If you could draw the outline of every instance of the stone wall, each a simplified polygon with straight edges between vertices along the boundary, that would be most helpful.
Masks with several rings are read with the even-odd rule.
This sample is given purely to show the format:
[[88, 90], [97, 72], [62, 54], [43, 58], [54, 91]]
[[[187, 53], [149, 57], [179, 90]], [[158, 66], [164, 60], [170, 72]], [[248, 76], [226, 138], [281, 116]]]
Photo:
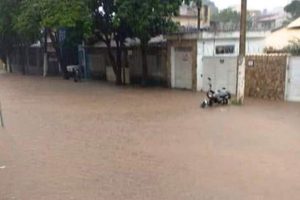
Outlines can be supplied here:
[[245, 94], [246, 96], [271, 100], [284, 100], [285, 90], [286, 71], [287, 61], [287, 55], [260, 55], [258, 56], [246, 56], [246, 71]]

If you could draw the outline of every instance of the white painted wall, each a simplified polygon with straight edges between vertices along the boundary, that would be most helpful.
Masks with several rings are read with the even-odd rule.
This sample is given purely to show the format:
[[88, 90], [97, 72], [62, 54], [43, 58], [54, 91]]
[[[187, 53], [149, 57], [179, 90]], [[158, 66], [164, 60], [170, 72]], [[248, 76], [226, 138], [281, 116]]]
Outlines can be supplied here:
[[[220, 54], [217, 56], [238, 56], [239, 52], [239, 41], [238, 37], [237, 39], [231, 38], [233, 39], [206, 39], [198, 41], [198, 55], [203, 56], [216, 56], [216, 54], [215, 50], [217, 46], [231, 45], [235, 45], [235, 50], [234, 54], [226, 54], [220, 55]], [[246, 53], [249, 54], [260, 54], [264, 52], [265, 44], [265, 40], [263, 37], [262, 39], [256, 38], [250, 38], [252, 39], [247, 39], [246, 49]]]

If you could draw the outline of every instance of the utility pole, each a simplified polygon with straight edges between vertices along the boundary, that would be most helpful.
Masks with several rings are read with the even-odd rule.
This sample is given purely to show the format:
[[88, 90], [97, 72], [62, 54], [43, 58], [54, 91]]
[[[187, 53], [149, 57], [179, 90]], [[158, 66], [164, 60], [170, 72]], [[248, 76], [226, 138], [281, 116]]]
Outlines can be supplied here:
[[4, 121], [2, 111], [1, 101], [0, 103], [0, 124], [3, 129], [4, 127]]
[[197, 23], [197, 30], [200, 31], [201, 29], [201, 14], [202, 4], [202, 0], [198, 0], [196, 1], [197, 11], [198, 12], [197, 15], [198, 18]]
[[246, 54], [246, 39], [247, 23], [247, 0], [240, 0], [242, 1], [241, 10], [240, 33], [240, 44], [239, 55], [241, 56], [245, 56]]
[[239, 52], [237, 72], [237, 102], [241, 104], [245, 103], [244, 102], [245, 84], [245, 70], [246, 62], [245, 64], [246, 48], [246, 42], [247, 22], [247, 0], [241, 0], [241, 11], [240, 30], [240, 39]]

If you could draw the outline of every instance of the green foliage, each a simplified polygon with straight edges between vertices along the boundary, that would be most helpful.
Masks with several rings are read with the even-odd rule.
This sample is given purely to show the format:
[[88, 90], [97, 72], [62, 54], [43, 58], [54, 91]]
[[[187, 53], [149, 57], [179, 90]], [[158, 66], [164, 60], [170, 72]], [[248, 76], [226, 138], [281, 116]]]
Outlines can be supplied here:
[[96, 35], [97, 39], [103, 41], [107, 43], [111, 43], [112, 37], [117, 35], [118, 33], [119, 28], [121, 25], [121, 21], [115, 15], [117, 11], [117, 7], [114, 1], [112, 0], [91, 0], [90, 7], [90, 9], [92, 13], [94, 34]]
[[285, 49], [285, 51], [293, 55], [295, 55], [299, 56], [300, 54], [300, 39], [296, 39], [292, 41], [290, 41], [290, 43]]
[[3, 61], [5, 61], [5, 57], [10, 53], [14, 45], [19, 42], [19, 39], [17, 34], [13, 26], [13, 25], [17, 11], [18, 6], [20, 1], [16, 0], [0, 0], [0, 55]]
[[23, 41], [31, 42], [35, 42], [41, 35], [41, 23], [40, 23], [42, 15], [40, 14], [38, 4], [34, 4], [30, 5], [29, 1], [25, 0], [24, 1], [20, 3], [20, 9], [18, 9], [16, 17], [13, 25], [16, 32], [21, 36]]
[[146, 43], [154, 36], [176, 30], [176, 24], [172, 20], [172, 16], [178, 14], [178, 9], [182, 2], [181, 0], [142, 0], [144, 1], [136, 0], [118, 0], [118, 11], [117, 15], [121, 18], [126, 20], [131, 28], [134, 35], [140, 39], [142, 43]]
[[[122, 57], [123, 49], [125, 45], [125, 39], [132, 36], [131, 28], [128, 25], [127, 21], [119, 15], [118, 16], [119, 10], [119, 5], [113, 0], [90, 0], [90, 4], [89, 4], [92, 15], [93, 20], [94, 38], [97, 39], [92, 42], [100, 41], [99, 40], [105, 43], [107, 47], [107, 51], [110, 62], [116, 76], [116, 83], [119, 84], [122, 82], [121, 71], [123, 67], [122, 62]], [[112, 40], [114, 40], [116, 45], [116, 55], [113, 53], [111, 45]]]
[[215, 21], [221, 22], [224, 23], [229, 23], [238, 24], [240, 20], [240, 13], [237, 12], [232, 10], [233, 9], [228, 8], [223, 10], [218, 14], [216, 15], [211, 16], [213, 17], [211, 18]]
[[188, 5], [190, 5], [192, 3], [196, 4], [196, 6], [202, 6], [203, 2], [203, 0], [184, 0], [183, 2]]
[[287, 5], [284, 9], [287, 13], [291, 14], [292, 18], [295, 19], [299, 17], [300, 17], [300, 1], [294, 0], [294, 1]]
[[141, 42], [142, 68], [142, 78], [143, 76], [142, 84], [146, 85], [148, 81], [147, 50], [149, 41], [152, 37], [169, 32], [171, 32], [177, 29], [177, 24], [173, 22], [172, 17], [178, 14], [179, 7], [182, 3], [182, 0], [123, 0], [117, 0], [117, 10], [116, 14], [117, 18], [121, 19], [127, 23], [130, 28], [132, 32], [133, 36], [139, 38]]
[[16, 21], [15, 27], [18, 32], [26, 38], [30, 40], [36, 40], [40, 35], [41, 31], [45, 26], [53, 31], [56, 31], [61, 28], [65, 28], [80, 31], [80, 34], [86, 36], [90, 34], [91, 30], [90, 31], [91, 23], [90, 16], [88, 8], [86, 5], [86, 1], [82, 0], [42, 0], [23, 0], [19, 14]]
[[[64, 75], [66, 75], [66, 71], [67, 59], [63, 55], [61, 46], [72, 50], [76, 48], [83, 38], [91, 34], [91, 17], [88, 6], [87, 7], [88, 0], [22, 0], [14, 25], [15, 30], [17, 31], [19, 36], [21, 36], [22, 40], [31, 43], [41, 39], [43, 31], [50, 37], [54, 49]], [[59, 31], [62, 29], [66, 30], [67, 36], [67, 40], [62, 44], [59, 38]]]

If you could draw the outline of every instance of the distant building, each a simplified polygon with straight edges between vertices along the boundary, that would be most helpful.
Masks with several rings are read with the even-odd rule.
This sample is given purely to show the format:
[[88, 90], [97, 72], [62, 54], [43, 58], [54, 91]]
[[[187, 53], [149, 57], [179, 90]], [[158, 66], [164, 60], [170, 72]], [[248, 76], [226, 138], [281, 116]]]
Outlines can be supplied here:
[[289, 45], [291, 41], [298, 40], [300, 40], [300, 18], [298, 18], [298, 19], [289, 24], [288, 26], [275, 31], [270, 34], [266, 39], [266, 46], [267, 48], [271, 48], [276, 50], [280, 50]]
[[[187, 30], [191, 30], [195, 29], [196, 31], [198, 24], [198, 19], [197, 8], [184, 5], [180, 7], [180, 15], [173, 18], [174, 21], [180, 24], [181, 29]], [[206, 28], [210, 26], [210, 11], [208, 7], [209, 6], [203, 6], [201, 10], [201, 28]]]
[[213, 1], [207, 0], [203, 0], [203, 4], [207, 6], [208, 6], [208, 7], [210, 11], [211, 16], [217, 14], [219, 11], [218, 7], [217, 7]]
[[285, 12], [283, 8], [278, 8], [270, 12], [265, 12], [260, 16], [256, 18], [256, 22], [255, 22], [258, 29], [267, 30], [273, 30], [282, 27], [288, 18], [288, 14]]
[[[179, 16], [174, 17], [173, 20], [179, 24], [182, 30], [187, 31], [197, 30], [198, 22], [198, 17], [197, 6], [193, 3], [189, 4], [191, 5], [182, 4], [180, 7], [179, 12]], [[203, 29], [207, 29], [210, 27], [211, 21], [211, 16], [217, 13], [218, 13], [218, 9], [213, 2], [212, 2], [208, 0], [204, 0], [203, 3], [201, 11], [201, 28]]]
[[232, 9], [230, 10], [240, 13], [241, 11], [241, 5], [237, 4], [235, 5], [229, 6], [228, 9]]

